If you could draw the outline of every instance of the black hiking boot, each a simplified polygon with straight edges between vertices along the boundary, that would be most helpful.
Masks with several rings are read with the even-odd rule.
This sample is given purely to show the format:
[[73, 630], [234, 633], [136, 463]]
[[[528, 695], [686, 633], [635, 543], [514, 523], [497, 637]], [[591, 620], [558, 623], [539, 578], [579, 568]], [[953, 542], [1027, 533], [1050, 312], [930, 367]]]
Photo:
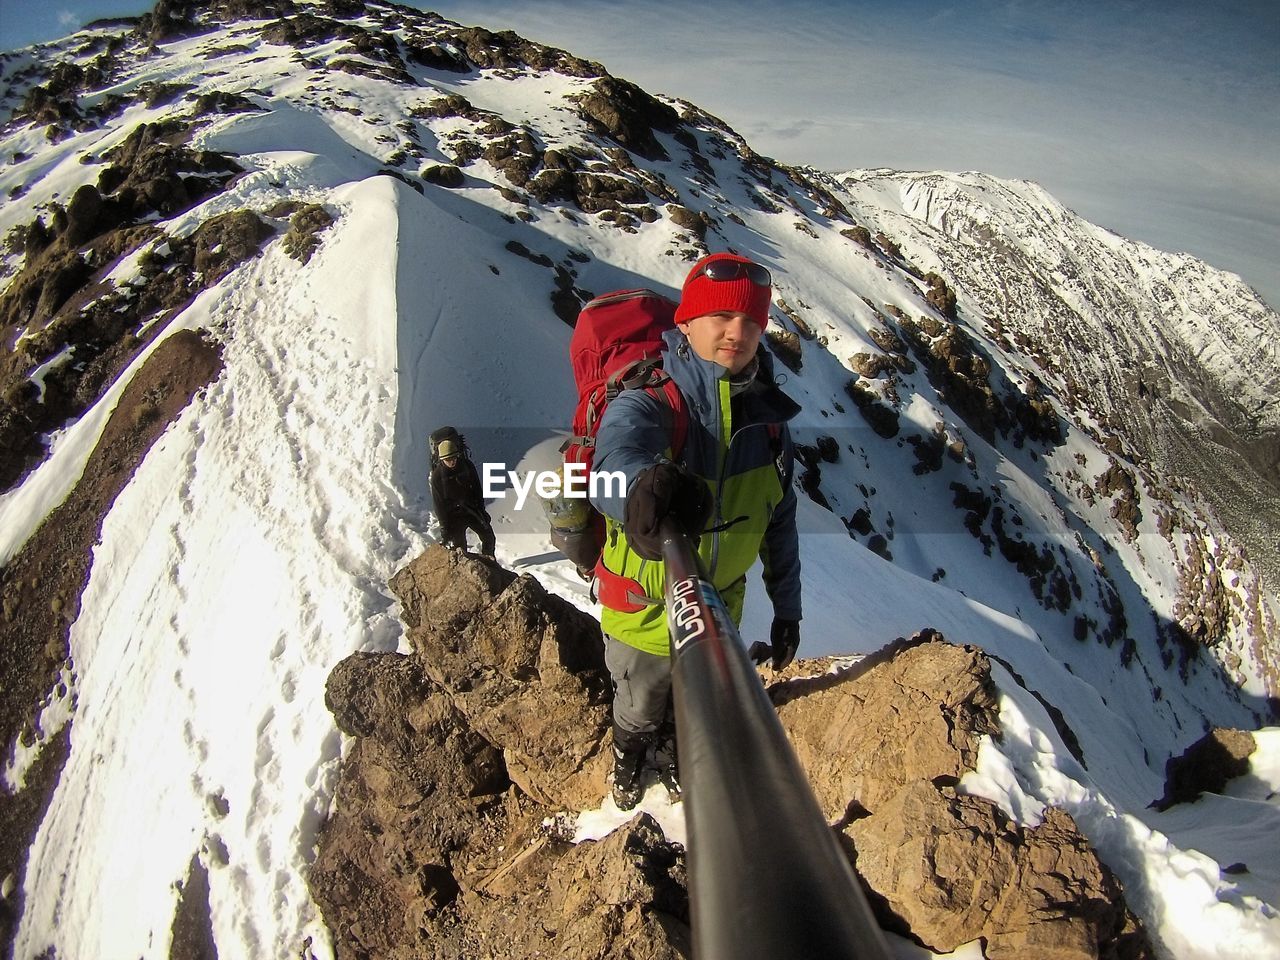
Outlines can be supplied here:
[[612, 794], [615, 804], [620, 810], [629, 811], [637, 805], [643, 793], [640, 774], [645, 755], [643, 751], [627, 752], [614, 745], [614, 764]]
[[666, 790], [671, 803], [679, 802], [682, 798], [682, 791], [679, 779], [674, 723], [671, 721], [664, 724], [658, 733], [658, 743], [654, 751], [654, 762], [658, 772], [659, 780]]
[[682, 789], [679, 781], [677, 765], [673, 763], [660, 765], [658, 772], [660, 781], [666, 789], [670, 802], [675, 803], [682, 799]]

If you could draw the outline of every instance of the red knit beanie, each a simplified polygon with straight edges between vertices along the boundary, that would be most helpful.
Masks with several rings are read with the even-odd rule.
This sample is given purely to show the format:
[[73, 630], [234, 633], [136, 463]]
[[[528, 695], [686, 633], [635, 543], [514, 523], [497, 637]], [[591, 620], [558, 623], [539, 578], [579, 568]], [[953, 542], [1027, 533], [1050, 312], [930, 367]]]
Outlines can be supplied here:
[[747, 258], [727, 253], [717, 253], [701, 259], [690, 271], [684, 283], [681, 298], [675, 314], [675, 322], [679, 324], [707, 314], [728, 311], [742, 312], [757, 322], [762, 329], [767, 326], [771, 301], [771, 287], [758, 285], [748, 278], [745, 272], [733, 279], [716, 281], [699, 272], [705, 264], [715, 261], [728, 261], [750, 264], [754, 262]]

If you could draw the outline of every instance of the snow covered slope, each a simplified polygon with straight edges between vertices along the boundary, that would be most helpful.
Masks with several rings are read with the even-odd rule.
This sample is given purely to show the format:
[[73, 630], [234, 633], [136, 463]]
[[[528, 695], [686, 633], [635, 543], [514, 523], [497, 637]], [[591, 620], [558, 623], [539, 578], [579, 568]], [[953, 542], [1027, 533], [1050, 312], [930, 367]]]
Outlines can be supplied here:
[[[514, 469], [546, 462], [573, 409], [567, 321], [589, 295], [640, 284], [674, 294], [693, 258], [729, 247], [767, 263], [777, 281], [771, 347], [803, 412], [794, 431], [806, 448], [801, 519], [806, 611], [802, 654], [864, 653], [928, 625], [1001, 659], [1006, 731], [970, 784], [1026, 818], [1045, 802], [1066, 806], [1116, 873], [1167, 957], [1258, 957], [1280, 944], [1273, 735], [1253, 759], [1258, 789], [1156, 814], [1166, 762], [1209, 728], [1269, 725], [1279, 679], [1275, 596], [1249, 560], [1247, 531], [1218, 519], [1197, 461], [1233, 458], [1254, 477], [1236, 511], [1274, 529], [1268, 483], [1245, 441], [1275, 430], [1276, 318], [1240, 283], [1197, 262], [1134, 245], [1079, 220], [1035, 187], [974, 176], [864, 172], [839, 178], [776, 166], [695, 105], [656, 99], [571, 55], [386, 4], [354, 2], [243, 4], [222, 0], [193, 13], [175, 2], [136, 26], [92, 28], [54, 45], [4, 55], [0, 102], [12, 115], [0, 134], [4, 474], [13, 485], [0, 498], [5, 658], [28, 666], [0, 691], [6, 763], [0, 865], [17, 956], [163, 956], [192, 857], [209, 870], [211, 928], [221, 956], [329, 956], [329, 939], [303, 879], [343, 745], [323, 702], [327, 670], [353, 649], [394, 650], [403, 634], [385, 581], [435, 536], [426, 478], [426, 434], [445, 422], [462, 428], [478, 458]], [[171, 421], [81, 541], [40, 532], [40, 524], [100, 478], [99, 438], [154, 416], [126, 393], [162, 343], [197, 330], [220, 349], [221, 369]], [[539, 506], [495, 501], [500, 559], [590, 610], [585, 588], [545, 538]], [[743, 631], [750, 641], [768, 630], [769, 610], [753, 590]], [[88, 575], [53, 598], [45, 588], [79, 555]], [[1150, 430], [1124, 397], [1153, 397]]]
[[1276, 313], [1236, 276], [1212, 268], [1185, 254], [1170, 254], [1118, 236], [1082, 220], [1033, 183], [996, 180], [979, 174], [913, 173], [873, 170], [847, 173], [836, 178], [861, 216], [898, 239], [923, 268], [947, 275], [976, 323], [996, 335], [1075, 407], [1130, 443], [1154, 468], [1192, 480], [1274, 583], [1280, 575], [1280, 559], [1274, 534], [1280, 510], [1280, 327]]

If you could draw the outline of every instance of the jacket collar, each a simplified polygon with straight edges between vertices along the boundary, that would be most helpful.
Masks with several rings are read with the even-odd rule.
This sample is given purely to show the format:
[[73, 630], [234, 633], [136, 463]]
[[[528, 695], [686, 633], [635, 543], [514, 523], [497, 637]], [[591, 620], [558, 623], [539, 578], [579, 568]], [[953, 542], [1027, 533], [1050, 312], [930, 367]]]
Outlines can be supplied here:
[[[708, 416], [715, 407], [719, 393], [719, 381], [728, 375], [727, 368], [698, 356], [692, 349], [685, 334], [676, 327], [662, 334], [667, 347], [663, 359], [663, 367], [698, 410], [700, 416]], [[774, 383], [773, 357], [763, 343], [757, 353], [759, 368], [755, 383], [741, 395], [747, 422], [781, 423], [794, 418], [802, 408]]]

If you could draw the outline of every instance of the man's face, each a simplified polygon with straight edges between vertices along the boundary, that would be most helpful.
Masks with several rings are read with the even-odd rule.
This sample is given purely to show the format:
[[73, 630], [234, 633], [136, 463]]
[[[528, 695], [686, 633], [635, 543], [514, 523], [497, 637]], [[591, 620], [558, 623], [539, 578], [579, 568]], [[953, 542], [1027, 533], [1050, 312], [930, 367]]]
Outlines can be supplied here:
[[695, 353], [703, 359], [715, 362], [729, 369], [732, 374], [737, 374], [747, 367], [755, 355], [763, 332], [761, 326], [757, 322], [741, 312], [719, 312], [696, 317], [680, 325]]

